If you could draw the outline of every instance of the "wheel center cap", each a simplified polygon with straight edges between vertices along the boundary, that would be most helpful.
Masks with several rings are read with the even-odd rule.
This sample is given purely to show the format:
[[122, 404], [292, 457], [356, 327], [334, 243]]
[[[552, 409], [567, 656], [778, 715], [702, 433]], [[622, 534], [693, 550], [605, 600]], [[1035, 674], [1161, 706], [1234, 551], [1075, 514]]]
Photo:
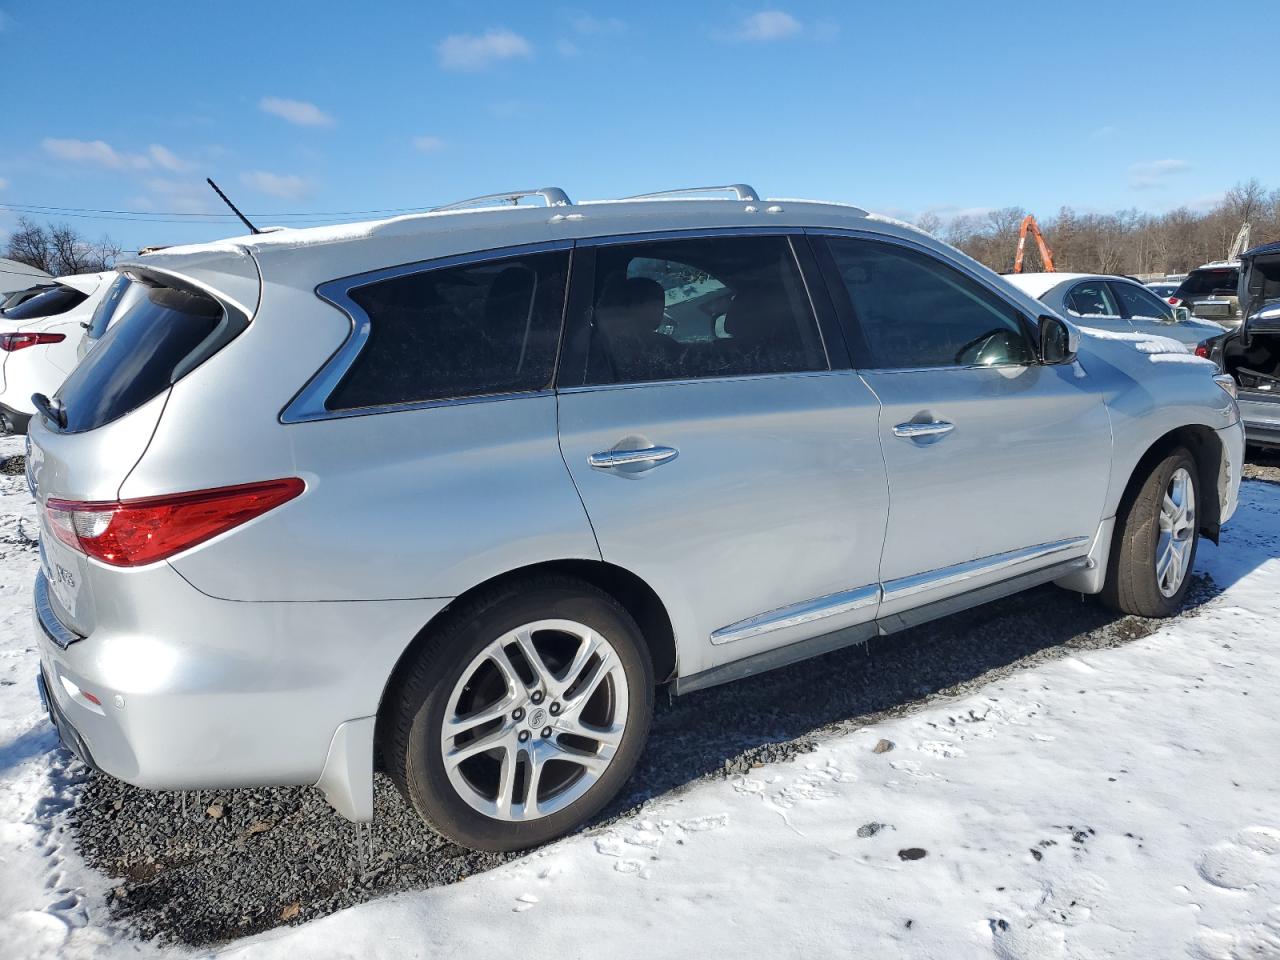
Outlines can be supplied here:
[[529, 723], [531, 727], [542, 727], [546, 722], [547, 718], [547, 714], [545, 709], [541, 707], [535, 707], [529, 715]]

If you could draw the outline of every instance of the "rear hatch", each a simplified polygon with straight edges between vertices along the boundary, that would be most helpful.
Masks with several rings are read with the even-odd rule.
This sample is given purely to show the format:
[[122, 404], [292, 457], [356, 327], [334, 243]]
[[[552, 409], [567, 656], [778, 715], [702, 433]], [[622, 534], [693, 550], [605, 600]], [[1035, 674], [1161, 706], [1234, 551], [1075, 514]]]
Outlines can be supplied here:
[[1179, 287], [1175, 297], [1188, 306], [1194, 316], [1214, 321], [1226, 325], [1239, 324], [1240, 316], [1237, 288], [1240, 270], [1234, 266], [1200, 268], [1191, 272]]
[[[227, 344], [245, 328], [257, 303], [258, 276], [250, 257], [241, 254], [239, 299], [224, 299], [197, 280], [165, 271], [129, 270], [135, 288], [100, 341], [68, 377], [51, 402], [51, 413], [34, 417], [29, 431], [28, 476], [33, 485], [41, 527], [41, 560], [55, 614], [71, 631], [88, 636], [98, 619], [95, 585], [112, 576], [129, 576], [129, 572], [91, 560], [76, 546], [79, 529], [71, 530], [72, 506], [111, 504], [118, 499], [121, 486], [144, 453], [161, 418], [172, 385]], [[253, 296], [246, 310], [243, 286], [252, 281]]]

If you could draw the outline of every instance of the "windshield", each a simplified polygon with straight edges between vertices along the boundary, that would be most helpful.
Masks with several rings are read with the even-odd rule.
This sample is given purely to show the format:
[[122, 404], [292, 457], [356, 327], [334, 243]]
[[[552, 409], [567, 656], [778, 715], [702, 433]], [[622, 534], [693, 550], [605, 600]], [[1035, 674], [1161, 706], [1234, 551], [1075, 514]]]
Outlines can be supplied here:
[[1217, 268], [1193, 271], [1182, 283], [1178, 291], [1178, 296], [1182, 298], [1217, 295], [1235, 297], [1239, 274], [1237, 268]]
[[72, 288], [60, 285], [55, 285], [18, 304], [3, 311], [3, 318], [7, 320], [26, 320], [52, 316], [67, 312], [87, 299], [85, 294]]

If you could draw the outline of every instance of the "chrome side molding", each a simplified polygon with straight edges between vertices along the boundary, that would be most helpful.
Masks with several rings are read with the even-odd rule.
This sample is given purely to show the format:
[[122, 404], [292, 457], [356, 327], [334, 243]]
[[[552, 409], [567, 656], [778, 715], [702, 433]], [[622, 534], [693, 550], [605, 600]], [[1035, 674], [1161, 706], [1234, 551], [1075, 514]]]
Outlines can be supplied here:
[[760, 614], [717, 629], [711, 635], [711, 643], [723, 644], [839, 615], [875, 605], [880, 601], [881, 591], [879, 585], [870, 585], [804, 601]]
[[1090, 537], [1076, 537], [1031, 546], [887, 581], [883, 585], [883, 600], [887, 602], [912, 596], [932, 590], [949, 586], [991, 573], [1019, 566], [1044, 557], [1054, 555], [1089, 543]]

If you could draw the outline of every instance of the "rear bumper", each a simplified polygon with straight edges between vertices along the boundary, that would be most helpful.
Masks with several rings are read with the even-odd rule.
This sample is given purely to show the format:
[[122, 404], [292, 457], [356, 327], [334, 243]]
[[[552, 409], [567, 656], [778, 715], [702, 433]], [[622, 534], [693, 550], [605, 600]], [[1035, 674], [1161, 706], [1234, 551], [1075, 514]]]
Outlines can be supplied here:
[[[51, 715], [65, 743], [88, 763], [118, 779], [150, 789], [192, 789], [315, 784], [324, 778], [326, 791], [359, 793], [360, 784], [335, 783], [332, 743], [345, 723], [375, 716], [383, 689], [400, 655], [424, 624], [448, 602], [444, 600], [326, 603], [223, 602], [200, 594], [166, 564], [118, 574], [122, 586], [109, 605], [98, 602], [98, 610], [110, 609], [114, 623], [98, 623], [82, 637], [66, 626], [42, 595], [48, 590], [43, 572], [37, 578], [33, 626], [39, 642], [42, 684]], [[372, 744], [367, 755], [348, 760], [338, 768], [372, 780]]]
[[0, 402], [0, 425], [6, 432], [24, 435], [28, 432], [29, 423], [34, 414], [17, 410]]
[[37, 677], [37, 685], [40, 698], [63, 744], [79, 759], [94, 770], [100, 770], [84, 740], [53, 697], [48, 686], [43, 665], [41, 665]]

